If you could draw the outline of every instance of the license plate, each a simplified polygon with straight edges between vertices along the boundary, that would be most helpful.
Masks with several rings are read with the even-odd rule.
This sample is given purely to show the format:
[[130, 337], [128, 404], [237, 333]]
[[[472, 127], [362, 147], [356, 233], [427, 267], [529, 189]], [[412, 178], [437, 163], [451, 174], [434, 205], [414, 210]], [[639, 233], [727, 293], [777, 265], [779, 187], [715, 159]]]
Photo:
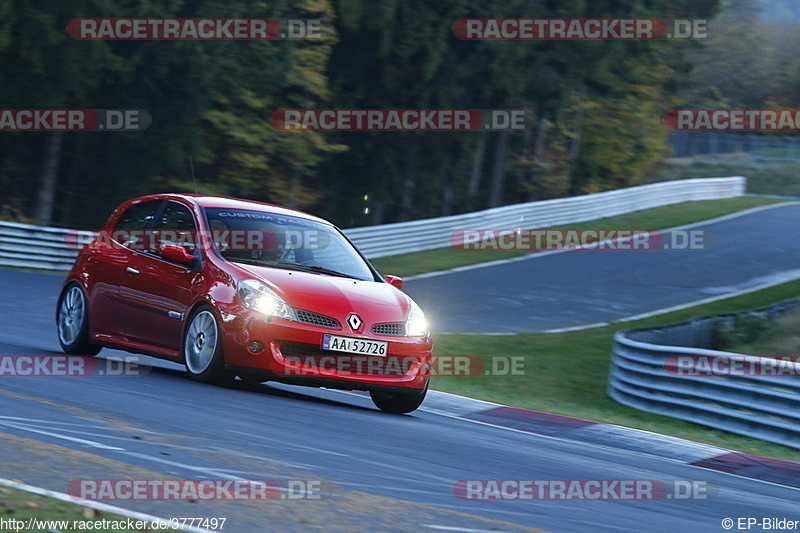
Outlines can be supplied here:
[[386, 356], [389, 342], [367, 340], [326, 334], [327, 335], [323, 335], [322, 345], [322, 349], [343, 352], [367, 355]]

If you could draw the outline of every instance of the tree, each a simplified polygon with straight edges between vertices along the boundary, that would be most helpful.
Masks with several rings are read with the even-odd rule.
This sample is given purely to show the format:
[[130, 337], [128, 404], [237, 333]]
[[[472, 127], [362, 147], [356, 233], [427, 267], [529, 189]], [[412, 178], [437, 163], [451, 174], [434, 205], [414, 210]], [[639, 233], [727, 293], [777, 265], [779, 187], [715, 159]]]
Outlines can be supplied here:
[[[213, 178], [214, 188], [234, 195], [265, 199], [295, 207], [309, 207], [323, 196], [322, 187], [308, 187], [303, 181], [316, 177], [317, 167], [329, 153], [341, 151], [347, 147], [328, 142], [326, 135], [318, 132], [289, 132], [277, 130], [270, 123], [270, 115], [279, 109], [320, 107], [328, 97], [326, 70], [331, 49], [337, 38], [332, 26], [327, 24], [320, 39], [272, 42], [256, 41], [238, 44], [237, 53], [225, 55], [225, 75], [217, 79], [211, 91], [212, 106], [203, 116], [205, 137], [204, 148], [198, 160], [202, 163], [201, 173]], [[293, 0], [282, 5], [263, 6], [261, 16], [321, 19], [331, 21], [333, 14], [328, 0]]]

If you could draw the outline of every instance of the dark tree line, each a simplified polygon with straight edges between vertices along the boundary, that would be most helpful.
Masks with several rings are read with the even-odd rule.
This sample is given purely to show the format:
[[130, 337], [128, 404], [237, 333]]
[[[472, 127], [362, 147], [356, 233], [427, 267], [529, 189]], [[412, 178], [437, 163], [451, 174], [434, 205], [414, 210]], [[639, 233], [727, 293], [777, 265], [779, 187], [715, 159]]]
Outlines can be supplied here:
[[[711, 18], [720, 7], [716, 0], [228, 0], [0, 0], [0, 88], [4, 109], [33, 108], [147, 109], [154, 122], [145, 132], [0, 133], [0, 217], [72, 227], [97, 227], [118, 202], [131, 196], [164, 191], [195, 191], [257, 199], [307, 209], [346, 227], [451, 214], [510, 203], [582, 193], [643, 183], [668, 151], [662, 114], [681, 101], [703, 43], [670, 41], [461, 41], [452, 34], [452, 22], [461, 17], [600, 17]], [[269, 124], [270, 113], [281, 108], [429, 108], [526, 109], [534, 125], [524, 132], [439, 132], [331, 133], [278, 131]], [[82, 17], [230, 17], [319, 18], [330, 22], [320, 39], [281, 41], [75, 41], [64, 30], [68, 20]], [[194, 162], [195, 178], [190, 174], [189, 157]]]

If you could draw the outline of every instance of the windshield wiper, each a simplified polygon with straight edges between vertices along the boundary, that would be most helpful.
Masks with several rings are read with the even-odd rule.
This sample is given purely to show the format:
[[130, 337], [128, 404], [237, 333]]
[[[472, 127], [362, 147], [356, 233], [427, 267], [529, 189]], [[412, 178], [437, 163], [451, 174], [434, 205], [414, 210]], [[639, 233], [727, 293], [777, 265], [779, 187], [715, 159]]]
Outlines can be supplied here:
[[281, 261], [265, 261], [253, 259], [237, 258], [232, 258], [228, 261], [238, 262], [258, 266], [264, 266], [291, 270], [295, 270], [323, 274], [340, 277], [356, 279], [360, 279], [348, 274], [316, 265], [307, 265], [296, 263]]
[[309, 272], [325, 274], [333, 276], [349, 278], [353, 278], [353, 276], [338, 271], [315, 265], [308, 265], [293, 263], [283, 262], [279, 262], [278, 265], [290, 267]]
[[272, 266], [273, 262], [256, 260], [256, 259], [239, 258], [233, 257], [227, 257], [223, 256], [227, 261], [232, 262], [247, 264], [257, 266]]

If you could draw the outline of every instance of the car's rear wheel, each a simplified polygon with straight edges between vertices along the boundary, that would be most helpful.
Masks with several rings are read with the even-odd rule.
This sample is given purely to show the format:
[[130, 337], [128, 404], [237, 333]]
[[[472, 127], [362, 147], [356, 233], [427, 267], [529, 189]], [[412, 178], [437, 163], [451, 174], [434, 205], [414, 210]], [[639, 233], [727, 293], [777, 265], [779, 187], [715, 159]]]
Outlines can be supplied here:
[[206, 383], [221, 384], [227, 381], [229, 376], [225, 369], [221, 333], [218, 321], [215, 314], [210, 306], [204, 305], [195, 310], [189, 319], [184, 338], [183, 347], [183, 356], [188, 376], [195, 381]]
[[59, 303], [57, 307], [56, 319], [59, 342], [65, 353], [76, 355], [96, 355], [101, 350], [101, 346], [89, 343], [88, 326], [88, 304], [82, 287], [76, 282], [70, 282], [63, 290], [59, 298]]
[[373, 402], [379, 409], [385, 412], [397, 414], [402, 414], [411, 412], [415, 410], [421, 405], [425, 398], [428, 387], [426, 383], [426, 387], [422, 391], [402, 392], [390, 392], [371, 390], [370, 395]]

